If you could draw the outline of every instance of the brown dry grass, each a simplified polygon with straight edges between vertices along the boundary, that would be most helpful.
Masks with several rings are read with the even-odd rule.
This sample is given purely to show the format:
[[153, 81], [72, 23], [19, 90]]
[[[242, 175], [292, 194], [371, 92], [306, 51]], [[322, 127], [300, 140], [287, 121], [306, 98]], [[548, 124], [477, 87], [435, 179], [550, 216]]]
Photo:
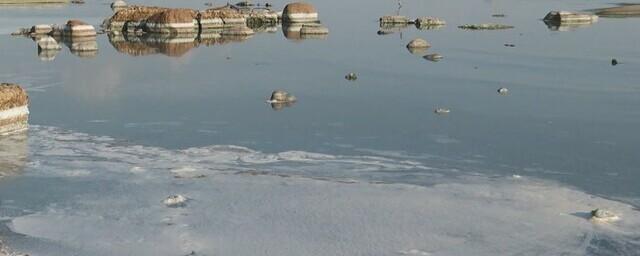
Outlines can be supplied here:
[[2, 83], [0, 86], [0, 111], [10, 109], [16, 107], [24, 106], [28, 104], [28, 96], [25, 90], [20, 87], [19, 85], [13, 84]]
[[129, 21], [138, 22], [143, 21], [156, 14], [164, 11], [169, 8], [146, 6], [129, 6], [128, 8], [118, 11], [110, 18], [110, 22], [124, 22]]
[[289, 4], [284, 8], [283, 13], [284, 15], [292, 13], [315, 13], [317, 12], [314, 6], [310, 4], [302, 2], [298, 2]]
[[157, 23], [188, 23], [193, 22], [197, 15], [197, 12], [191, 9], [168, 9], [161, 12], [155, 14], [146, 19], [147, 21]]

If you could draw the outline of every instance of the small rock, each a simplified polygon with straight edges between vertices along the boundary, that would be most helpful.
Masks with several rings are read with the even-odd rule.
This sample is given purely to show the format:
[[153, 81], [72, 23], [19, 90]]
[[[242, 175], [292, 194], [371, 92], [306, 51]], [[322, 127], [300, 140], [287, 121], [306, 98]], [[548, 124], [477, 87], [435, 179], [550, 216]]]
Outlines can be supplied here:
[[515, 44], [504, 44], [505, 47], [515, 47]]
[[500, 87], [497, 91], [499, 94], [503, 95], [507, 95], [508, 93], [508, 89], [503, 87], [501, 89]]
[[267, 102], [272, 103], [292, 103], [297, 101], [297, 98], [294, 96], [285, 91], [281, 90], [275, 90], [274, 92], [273, 90], [270, 100]]
[[173, 195], [168, 197], [162, 201], [166, 206], [171, 207], [181, 207], [185, 206], [187, 201], [189, 199], [181, 195]]
[[356, 74], [352, 72], [352, 73], [347, 74], [345, 77], [345, 79], [349, 80], [350, 81], [354, 81], [358, 79], [357, 75]]
[[431, 47], [431, 45], [425, 40], [420, 38], [416, 38], [409, 42], [406, 47], [410, 49], [414, 49], [419, 48], [425, 49]]
[[434, 62], [437, 62], [443, 59], [443, 56], [439, 54], [431, 54], [423, 56], [424, 59]]
[[127, 3], [125, 1], [121, 0], [116, 0], [110, 6], [113, 11], [118, 11], [127, 8]]
[[53, 30], [53, 26], [46, 24], [38, 24], [40, 25], [35, 25], [31, 27], [30, 33], [40, 35], [44, 34], [48, 34], [52, 32]]
[[618, 59], [612, 59], [611, 61], [611, 65], [613, 66], [617, 66], [615, 65], [619, 64], [617, 60]]
[[438, 108], [433, 111], [437, 114], [442, 115], [450, 113], [450, 109], [444, 108]]
[[213, 3], [209, 2], [208, 2], [203, 5], [208, 6], [210, 7], [213, 6]]
[[71, 3], [74, 4], [83, 4], [86, 2], [83, 0], [72, 0]]
[[254, 5], [251, 1], [245, 0], [246, 1], [241, 1], [235, 4], [237, 6], [245, 7], [254, 6]]
[[603, 209], [596, 209], [592, 211], [591, 212], [591, 218], [592, 220], [606, 222], [619, 220], [619, 217], [613, 213], [607, 210]]
[[269, 7], [267, 8], [272, 7], [272, 4], [271, 3], [267, 3], [266, 2], [265, 7]]

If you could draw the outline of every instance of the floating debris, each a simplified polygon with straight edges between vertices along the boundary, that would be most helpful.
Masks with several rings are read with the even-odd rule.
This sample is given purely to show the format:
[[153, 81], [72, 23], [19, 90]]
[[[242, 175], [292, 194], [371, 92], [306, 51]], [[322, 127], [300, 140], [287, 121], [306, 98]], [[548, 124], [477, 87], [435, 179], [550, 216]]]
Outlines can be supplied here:
[[352, 73], [348, 73], [345, 77], [345, 79], [350, 81], [354, 81], [358, 79], [357, 75], [355, 73], [351, 72]]
[[189, 199], [184, 196], [180, 195], [173, 195], [168, 197], [162, 201], [167, 207], [175, 208], [179, 207], [183, 207], [186, 206], [186, 203], [188, 200]]
[[640, 4], [626, 4], [618, 7], [602, 8], [593, 10], [597, 16], [604, 17], [618, 18], [631, 17], [640, 17]]
[[507, 88], [501, 87], [503, 88], [500, 88], [496, 91], [501, 95], [507, 95], [509, 90]]
[[617, 60], [617, 58], [616, 60], [615, 58], [611, 60], [611, 65], [614, 66], [618, 65], [619, 64]]
[[4, 135], [13, 133], [27, 129], [28, 125], [28, 118], [29, 114], [28, 105], [29, 99], [26, 91], [18, 85], [14, 84], [2, 83], [0, 85], [0, 135]]
[[458, 27], [458, 28], [468, 30], [500, 30], [511, 29], [515, 26], [507, 25], [491, 23], [485, 23], [483, 24], [467, 24], [459, 26]]
[[437, 115], [442, 115], [449, 114], [451, 112], [450, 109], [444, 108], [439, 108], [435, 109], [434, 113], [439, 114]]
[[616, 221], [620, 219], [619, 216], [618, 216], [611, 212], [607, 210], [603, 209], [596, 209], [591, 211], [591, 220], [601, 222], [607, 222]]
[[424, 59], [434, 62], [437, 62], [443, 59], [443, 56], [439, 54], [435, 53], [433, 54], [431, 54], [423, 56]]
[[283, 11], [282, 18], [284, 22], [291, 22], [295, 23], [300, 22], [316, 22], [319, 20], [318, 13], [313, 5], [306, 3], [298, 2], [294, 2], [296, 3], [291, 3], [286, 5]]

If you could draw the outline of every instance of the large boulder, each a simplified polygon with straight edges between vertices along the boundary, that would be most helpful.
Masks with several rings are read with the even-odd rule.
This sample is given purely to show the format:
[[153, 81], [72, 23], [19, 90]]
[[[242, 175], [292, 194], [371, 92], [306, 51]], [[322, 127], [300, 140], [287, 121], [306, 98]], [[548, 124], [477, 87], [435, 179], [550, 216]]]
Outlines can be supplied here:
[[282, 15], [282, 19], [286, 22], [294, 22], [292, 23], [301, 22], [318, 22], [318, 13], [313, 5], [307, 3], [299, 2], [294, 2], [296, 3], [291, 3], [285, 6]]

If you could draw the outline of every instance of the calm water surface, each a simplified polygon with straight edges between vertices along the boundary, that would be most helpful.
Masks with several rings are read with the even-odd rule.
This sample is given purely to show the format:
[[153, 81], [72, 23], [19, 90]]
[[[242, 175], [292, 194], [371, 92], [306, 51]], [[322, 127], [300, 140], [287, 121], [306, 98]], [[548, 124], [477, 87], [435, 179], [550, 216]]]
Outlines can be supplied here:
[[[106, 1], [90, 2], [84, 5], [40, 8], [0, 7], [0, 76], [2, 81], [20, 83], [30, 91], [32, 124], [58, 127], [96, 135], [104, 135], [138, 144], [174, 149], [212, 145], [240, 145], [267, 152], [294, 150], [340, 154], [378, 153], [430, 158], [430, 165], [490, 174], [516, 174], [538, 176], [564, 182], [597, 194], [634, 200], [640, 197], [638, 145], [640, 141], [640, 87], [637, 70], [640, 63], [640, 34], [636, 33], [639, 19], [602, 19], [595, 24], [563, 32], [549, 30], [540, 19], [551, 9], [580, 10], [610, 6], [608, 1], [404, 1], [400, 11], [395, 1], [320, 1], [316, 3], [321, 19], [331, 32], [326, 40], [287, 40], [280, 29], [274, 33], [259, 33], [246, 41], [182, 49], [170, 56], [161, 53], [142, 56], [129, 55], [114, 48], [105, 34], [98, 37], [99, 52], [94, 58], [81, 58], [64, 49], [51, 62], [38, 59], [35, 42], [7, 35], [17, 28], [39, 23], [62, 23], [68, 18], [79, 18], [97, 25], [112, 13]], [[411, 17], [431, 15], [445, 19], [449, 25], [437, 30], [421, 30], [411, 27], [389, 35], [377, 35], [377, 17], [398, 12]], [[445, 60], [435, 63], [409, 53], [404, 46], [415, 37], [425, 38], [433, 45], [427, 52], [443, 54]], [[299, 98], [299, 103], [275, 112], [264, 101], [274, 89], [286, 89]], [[464, 31], [456, 28], [460, 23], [496, 22], [514, 25], [516, 29], [500, 31]], [[204, 8], [202, 1], [136, 1], [140, 4]], [[440, 116], [432, 112], [437, 107], [451, 108], [450, 115]], [[356, 82], [345, 81], [344, 74], [355, 71], [360, 77]], [[495, 90], [507, 86], [510, 95], [500, 96]], [[610, 58], [617, 58], [623, 65], [610, 66]], [[494, 18], [491, 14], [506, 14], [505, 18]], [[281, 8], [286, 2], [276, 1], [274, 5]]]

